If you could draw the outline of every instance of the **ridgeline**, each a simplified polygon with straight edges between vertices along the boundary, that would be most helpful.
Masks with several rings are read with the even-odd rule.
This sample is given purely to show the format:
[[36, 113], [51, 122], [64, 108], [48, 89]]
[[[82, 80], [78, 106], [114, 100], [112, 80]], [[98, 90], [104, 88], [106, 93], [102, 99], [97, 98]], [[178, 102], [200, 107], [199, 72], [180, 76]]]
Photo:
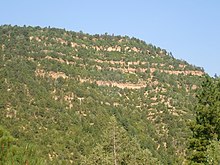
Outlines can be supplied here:
[[116, 164], [181, 164], [185, 162], [187, 139], [191, 134], [187, 124], [193, 117], [193, 107], [196, 102], [195, 92], [200, 86], [205, 74], [203, 69], [189, 64], [185, 61], [176, 59], [167, 51], [135, 38], [131, 38], [127, 36], [99, 35], [92, 35], [69, 31], [64, 29], [2, 25], [0, 29], [0, 118], [1, 122], [0, 139], [6, 137], [12, 139], [3, 148], [3, 156], [6, 163], [23, 164]]

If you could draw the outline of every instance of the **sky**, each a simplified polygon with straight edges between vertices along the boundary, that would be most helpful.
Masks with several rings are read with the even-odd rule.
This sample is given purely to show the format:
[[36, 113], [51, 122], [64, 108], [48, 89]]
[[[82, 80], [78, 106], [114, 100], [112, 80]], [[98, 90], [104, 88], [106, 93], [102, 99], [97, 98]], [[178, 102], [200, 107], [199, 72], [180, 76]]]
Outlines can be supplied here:
[[210, 76], [214, 76], [214, 74], [220, 75], [220, 4], [220, 0], [2, 0], [0, 7], [0, 25], [8, 24], [21, 26], [25, 25], [29, 26], [54, 27], [78, 32], [81, 31], [91, 34], [104, 34], [104, 33], [134, 37], [162, 48], [172, 53], [175, 58], [181, 59], [199, 67], [203, 67]]

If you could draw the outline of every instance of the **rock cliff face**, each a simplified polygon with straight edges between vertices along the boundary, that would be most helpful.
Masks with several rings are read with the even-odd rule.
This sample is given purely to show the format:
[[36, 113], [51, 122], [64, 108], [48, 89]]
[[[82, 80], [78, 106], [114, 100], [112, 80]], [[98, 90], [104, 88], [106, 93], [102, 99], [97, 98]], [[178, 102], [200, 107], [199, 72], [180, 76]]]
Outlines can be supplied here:
[[11, 133], [24, 144], [28, 143], [37, 144], [47, 164], [56, 164], [61, 160], [67, 163], [82, 162], [81, 158], [90, 154], [96, 143], [100, 143], [100, 139], [112, 116], [116, 118], [117, 124], [125, 129], [128, 138], [136, 138], [141, 148], [146, 149], [163, 164], [177, 164], [184, 160], [186, 145], [186, 140], [189, 133], [186, 123], [192, 116], [192, 111], [195, 100], [194, 94], [205, 74], [201, 68], [193, 66], [184, 61], [176, 59], [165, 50], [134, 38], [105, 35], [92, 35], [51, 28], [29, 27], [14, 27], [5, 25], [0, 27], [0, 75], [1, 91], [0, 105], [2, 124], [7, 126]]

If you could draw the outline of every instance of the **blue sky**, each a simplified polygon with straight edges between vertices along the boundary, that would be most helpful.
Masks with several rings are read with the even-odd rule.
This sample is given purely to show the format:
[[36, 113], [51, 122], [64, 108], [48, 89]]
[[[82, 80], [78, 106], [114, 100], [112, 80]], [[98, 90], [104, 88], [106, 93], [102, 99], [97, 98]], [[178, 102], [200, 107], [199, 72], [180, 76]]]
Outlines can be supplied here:
[[183, 59], [192, 64], [202, 67], [212, 76], [216, 73], [220, 75], [220, 0], [132, 0], [49, 0], [5, 0], [1, 2], [0, 11], [0, 25], [7, 24], [24, 26], [22, 25], [41, 26], [43, 27], [48, 26], [62, 28], [69, 30], [77, 31], [81, 31], [92, 34], [102, 34], [106, 32], [110, 34], [121, 35], [126, 35], [138, 38], [167, 50], [173, 54], [177, 59]]

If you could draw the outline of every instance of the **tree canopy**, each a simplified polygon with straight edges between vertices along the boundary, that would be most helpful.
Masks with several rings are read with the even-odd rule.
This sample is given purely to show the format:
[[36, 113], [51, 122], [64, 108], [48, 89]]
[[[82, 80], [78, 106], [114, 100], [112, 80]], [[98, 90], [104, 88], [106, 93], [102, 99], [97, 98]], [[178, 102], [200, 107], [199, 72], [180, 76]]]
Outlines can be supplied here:
[[[201, 88], [198, 92], [197, 96], [198, 100], [198, 102], [195, 107], [195, 120], [192, 122], [190, 127], [192, 131], [192, 138], [190, 139], [190, 143], [189, 148], [191, 152], [189, 158], [191, 162], [198, 163], [210, 164], [210, 161], [215, 162], [216, 161], [214, 157], [210, 158], [211, 155], [216, 154], [216, 152], [217, 148], [220, 152], [218, 145], [220, 145], [219, 141], [220, 139], [220, 82], [219, 78], [214, 78], [206, 77], [206, 79], [203, 83]], [[219, 161], [219, 157], [218, 160]]]

